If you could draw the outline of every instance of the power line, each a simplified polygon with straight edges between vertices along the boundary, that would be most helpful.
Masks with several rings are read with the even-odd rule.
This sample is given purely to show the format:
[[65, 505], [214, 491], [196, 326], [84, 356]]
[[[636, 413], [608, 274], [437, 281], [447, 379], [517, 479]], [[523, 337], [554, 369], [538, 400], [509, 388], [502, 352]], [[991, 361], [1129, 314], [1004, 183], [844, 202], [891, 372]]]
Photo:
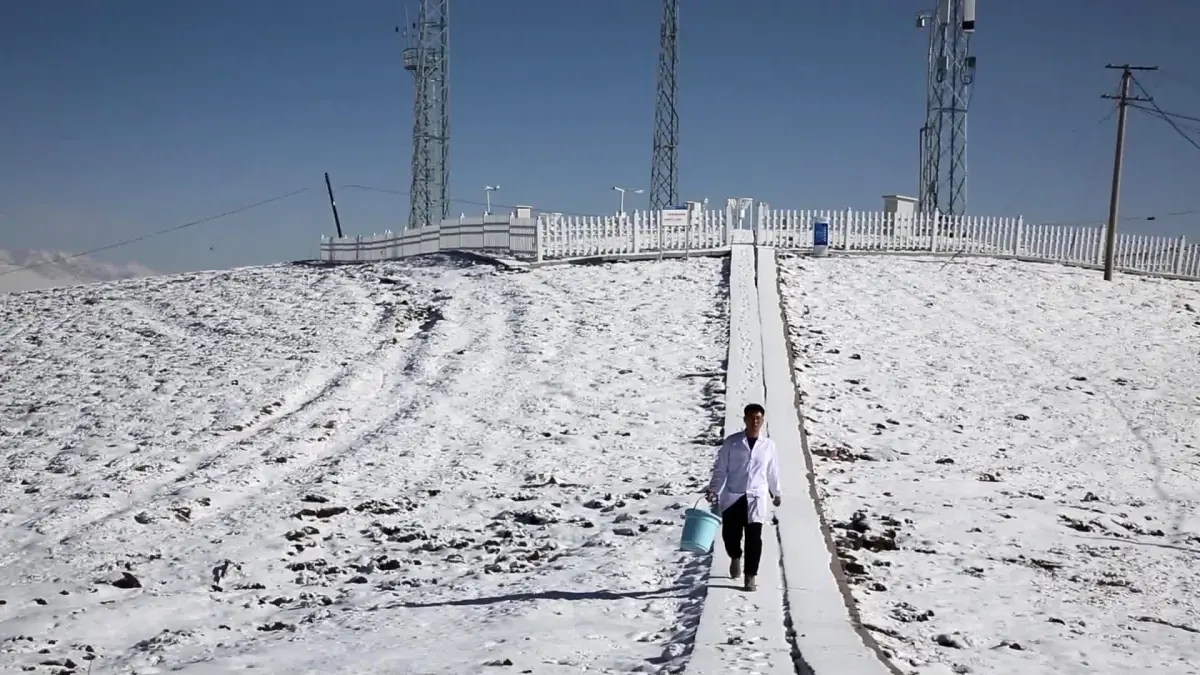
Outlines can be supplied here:
[[1200, 92], [1200, 85], [1195, 81], [1169, 71], [1157, 70], [1157, 74], [1165, 79], [1170, 80], [1196, 90]]
[[1188, 135], [1185, 130], [1195, 133], [1200, 133], [1200, 124], [1184, 124], [1173, 120], [1169, 113], [1164, 115], [1153, 108], [1140, 106], [1131, 105], [1130, 107], [1139, 111], [1150, 117], [1166, 122], [1173, 127], [1173, 131], [1183, 136], [1184, 140], [1194, 147], [1200, 150], [1200, 147], [1194, 139]]
[[1196, 118], [1196, 122], [1190, 123], [1188, 121], [1194, 119], [1190, 117], [1168, 112], [1165, 115], [1160, 113], [1151, 107], [1132, 105], [1129, 106], [1151, 117], [1164, 121], [1177, 120], [1176, 124], [1182, 129], [1188, 130], [1196, 133], [1200, 133], [1200, 118]]
[[1177, 119], [1196, 123], [1200, 123], [1200, 117], [1189, 116], [1177, 113], [1163, 111], [1159, 108], [1131, 104], [1130, 107], [1145, 111], [1153, 114], [1168, 118]]
[[0, 276], [4, 276], [18, 272], [38, 268], [52, 264], [71, 260], [118, 248], [159, 236], [211, 222], [244, 212], [298, 195], [310, 191], [309, 186], [231, 210], [135, 237], [53, 260], [15, 268], [0, 272]]
[[[1118, 222], [1151, 221], [1173, 217], [1192, 215], [1200, 214], [1200, 207], [1186, 210], [1156, 214], [1136, 216], [1126, 216], [1118, 218]], [[1085, 221], [1060, 221], [1040, 223], [1035, 223], [1036, 225], [1053, 226], [1077, 226], [1102, 225], [1107, 221], [1101, 220], [1089, 220]]]
[[1187, 142], [1198, 150], [1200, 150], [1200, 144], [1184, 132], [1173, 119], [1174, 115], [1170, 115], [1161, 109], [1154, 99], [1146, 90], [1136, 78], [1131, 77], [1131, 79], [1144, 98], [1144, 101], [1149, 103], [1159, 118], [1167, 122], [1177, 134], [1184, 138]]
[[[1074, 152], [1085, 138], [1084, 131], [1091, 131], [1101, 126], [1110, 119], [1117, 113], [1117, 107], [1113, 106], [1111, 110], [1090, 126], [1080, 125], [1076, 126], [1073, 130], [1066, 149], [1062, 154], [1066, 155]], [[1031, 183], [1025, 189], [1012, 196], [1000, 211], [1001, 213], [1010, 211], [1014, 206], [1017, 201], [1022, 201], [1027, 197]]]

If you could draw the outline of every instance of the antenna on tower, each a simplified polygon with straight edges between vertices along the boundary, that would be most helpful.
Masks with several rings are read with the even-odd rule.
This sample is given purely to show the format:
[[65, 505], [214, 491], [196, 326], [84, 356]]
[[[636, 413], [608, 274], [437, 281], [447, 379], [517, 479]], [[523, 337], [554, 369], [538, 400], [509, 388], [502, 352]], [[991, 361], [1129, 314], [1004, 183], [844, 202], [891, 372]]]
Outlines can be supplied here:
[[662, 0], [662, 16], [660, 32], [660, 45], [657, 78], [652, 162], [649, 195], [649, 207], [652, 211], [678, 206], [678, 175], [677, 168], [679, 137], [679, 121], [677, 109], [678, 84], [677, 79], [678, 57], [677, 43], [678, 29], [678, 0]]
[[408, 39], [402, 56], [404, 69], [413, 73], [415, 90], [413, 114], [412, 151], [412, 171], [408, 228], [422, 227], [431, 223], [439, 223], [448, 216], [449, 154], [448, 64], [448, 0], [421, 0], [417, 20], [400, 33]]
[[928, 29], [926, 85], [926, 117], [920, 132], [920, 164], [918, 198], [918, 208], [921, 212], [960, 215], [965, 212], [967, 201], [967, 113], [976, 70], [976, 57], [969, 53], [970, 39], [976, 28], [976, 0], [937, 0], [936, 8], [918, 13], [916, 23], [918, 29]]

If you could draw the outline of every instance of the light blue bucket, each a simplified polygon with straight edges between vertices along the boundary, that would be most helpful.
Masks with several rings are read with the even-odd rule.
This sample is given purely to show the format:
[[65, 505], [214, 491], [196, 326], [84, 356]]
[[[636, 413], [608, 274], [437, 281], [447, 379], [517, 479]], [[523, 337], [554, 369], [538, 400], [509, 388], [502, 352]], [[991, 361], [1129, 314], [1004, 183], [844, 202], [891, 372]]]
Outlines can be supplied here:
[[702, 554], [706, 554], [711, 550], [717, 530], [721, 522], [721, 517], [708, 510], [704, 510], [693, 507], [685, 511], [685, 521], [680, 543], [680, 550]]

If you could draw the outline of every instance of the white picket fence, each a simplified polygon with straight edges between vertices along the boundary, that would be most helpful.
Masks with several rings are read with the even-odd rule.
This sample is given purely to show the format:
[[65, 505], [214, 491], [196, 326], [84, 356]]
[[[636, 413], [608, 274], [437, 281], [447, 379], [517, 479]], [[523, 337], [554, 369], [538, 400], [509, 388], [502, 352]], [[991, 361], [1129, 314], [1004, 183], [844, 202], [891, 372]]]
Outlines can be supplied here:
[[[535, 218], [496, 216], [452, 220], [411, 231], [338, 239], [323, 238], [320, 246], [323, 261], [367, 261], [392, 259], [442, 251], [463, 250], [539, 262], [659, 253], [671, 255], [720, 252], [729, 249], [739, 220], [732, 209], [692, 211], [686, 223], [663, 226], [659, 212], [635, 212], [625, 216], [569, 216], [543, 213]], [[829, 247], [833, 252], [918, 253], [982, 255], [1095, 267], [1103, 263], [1104, 227], [1096, 226], [1035, 225], [1016, 218], [929, 215], [901, 216], [880, 212], [780, 210], [761, 207], [740, 223], [749, 228], [757, 244], [785, 249], [812, 250], [815, 220], [822, 218], [829, 222]], [[1174, 238], [1119, 233], [1116, 244], [1116, 268], [1122, 271], [1200, 280], [1200, 246], [1189, 245], [1183, 236]]]
[[[821, 217], [829, 222], [829, 245], [832, 250], [849, 252], [944, 253], [1017, 258], [1045, 262], [1085, 266], [1104, 265], [1104, 226], [1042, 225], [1026, 223], [1023, 219], [970, 216], [954, 217], [926, 214], [903, 217], [879, 212], [774, 210], [759, 214], [757, 239], [760, 244], [788, 249], [811, 250], [814, 236], [813, 223]], [[1188, 244], [1185, 237], [1167, 237], [1118, 233], [1115, 249], [1115, 267], [1123, 271], [1200, 280], [1200, 246]]]

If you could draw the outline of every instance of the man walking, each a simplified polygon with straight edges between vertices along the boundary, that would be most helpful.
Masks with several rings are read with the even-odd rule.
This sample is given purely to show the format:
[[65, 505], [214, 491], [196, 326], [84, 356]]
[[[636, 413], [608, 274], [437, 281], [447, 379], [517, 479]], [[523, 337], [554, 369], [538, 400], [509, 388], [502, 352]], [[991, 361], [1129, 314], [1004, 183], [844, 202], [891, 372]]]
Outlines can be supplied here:
[[754, 591], [762, 553], [762, 532], [767, 513], [767, 497], [771, 498], [776, 507], [782, 502], [776, 448], [771, 439], [759, 437], [765, 420], [765, 410], [761, 405], [752, 403], [744, 408], [745, 430], [727, 437], [718, 452], [714, 465], [711, 480], [706, 493], [709, 501], [715, 503], [722, 518], [722, 537], [725, 549], [731, 560], [729, 572], [731, 578], [735, 579], [742, 575], [743, 536], [745, 540], [745, 570], [744, 587], [746, 591]]

